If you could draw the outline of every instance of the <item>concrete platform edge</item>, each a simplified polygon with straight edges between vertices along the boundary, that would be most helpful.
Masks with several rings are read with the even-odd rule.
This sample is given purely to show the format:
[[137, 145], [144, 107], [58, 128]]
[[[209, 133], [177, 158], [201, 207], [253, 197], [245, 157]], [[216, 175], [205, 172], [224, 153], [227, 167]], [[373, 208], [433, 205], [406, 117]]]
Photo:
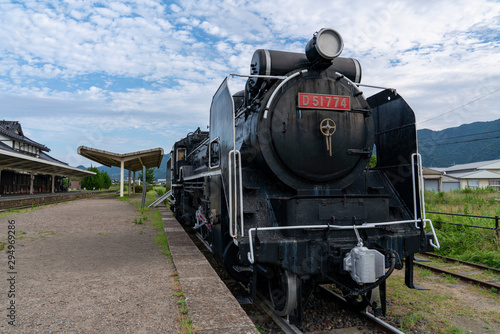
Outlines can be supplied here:
[[185, 232], [183, 228], [166, 206], [162, 202], [158, 207], [162, 218], [165, 235], [168, 241], [174, 267], [178, 274], [180, 284], [186, 298], [186, 303], [189, 309], [188, 314], [193, 321], [193, 326], [198, 334], [238, 333], [259, 333], [255, 326], [241, 306], [213, 269], [210, 264]]

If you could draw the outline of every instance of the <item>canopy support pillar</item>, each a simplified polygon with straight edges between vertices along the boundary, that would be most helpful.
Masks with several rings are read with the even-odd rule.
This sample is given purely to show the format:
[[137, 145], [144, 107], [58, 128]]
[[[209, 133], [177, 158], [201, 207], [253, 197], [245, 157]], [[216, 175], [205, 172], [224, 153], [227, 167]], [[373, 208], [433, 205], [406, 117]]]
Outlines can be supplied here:
[[30, 173], [30, 194], [34, 194], [33, 186], [34, 180], [34, 174], [32, 173]]
[[130, 198], [131, 190], [130, 192], [131, 188], [131, 172], [132, 171], [128, 170], [128, 195]]
[[133, 171], [133, 194], [135, 194], [135, 186], [136, 188], [135, 179], [135, 171]]
[[121, 159], [120, 162], [120, 197], [123, 197], [124, 195], [124, 161], [125, 163], [124, 159]]

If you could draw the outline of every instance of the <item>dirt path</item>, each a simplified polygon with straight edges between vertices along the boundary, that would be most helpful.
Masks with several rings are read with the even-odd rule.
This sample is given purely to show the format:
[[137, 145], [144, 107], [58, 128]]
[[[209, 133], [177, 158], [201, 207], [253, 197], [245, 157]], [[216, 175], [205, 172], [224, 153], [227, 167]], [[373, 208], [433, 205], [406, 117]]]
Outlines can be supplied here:
[[[20, 214], [0, 218], [0, 241], [7, 241], [9, 220], [15, 220], [16, 236], [14, 274], [8, 274], [8, 243], [0, 254], [0, 332], [35, 333], [177, 333], [175, 320], [177, 308], [170, 276], [174, 271], [173, 266], [162, 253], [152, 239], [157, 233], [150, 224], [138, 225], [133, 223], [137, 215], [136, 208], [114, 198], [98, 198], [74, 201]], [[15, 327], [9, 324], [9, 307], [13, 301], [15, 306]], [[15, 296], [8, 297], [8, 290], [15, 287]]]

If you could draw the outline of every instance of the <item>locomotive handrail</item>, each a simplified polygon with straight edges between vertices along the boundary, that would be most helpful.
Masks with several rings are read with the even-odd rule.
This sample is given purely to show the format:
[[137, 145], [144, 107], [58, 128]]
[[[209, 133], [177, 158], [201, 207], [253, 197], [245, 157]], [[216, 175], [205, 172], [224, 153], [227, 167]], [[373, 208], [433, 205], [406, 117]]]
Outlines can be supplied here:
[[[413, 220], [393, 221], [389, 222], [369, 223], [365, 223], [361, 225], [341, 226], [343, 225], [316, 225], [294, 226], [263, 227], [261, 228], [250, 228], [248, 232], [249, 238], [249, 242], [250, 252], [248, 252], [247, 257], [250, 263], [254, 263], [255, 257], [254, 259], [253, 240], [252, 233], [259, 231], [284, 230], [313, 229], [317, 230], [320, 229], [345, 230], [354, 229], [352, 230], [361, 229], [366, 229], [375, 228], [379, 226], [383, 226], [401, 224], [415, 224], [423, 220]], [[436, 241], [437, 245], [434, 244], [432, 240], [429, 240], [430, 245], [437, 249], [441, 248], [438, 240], [431, 220], [426, 218], [426, 222], [428, 222], [431, 227], [432, 232], [433, 236]]]
[[395, 88], [381, 87], [383, 86], [372, 85], [357, 83], [355, 83], [355, 85], [365, 87], [381, 89], [385, 90], [389, 90], [397, 95], [397, 90]]
[[[419, 192], [420, 196], [419, 196], [421, 208], [421, 213], [422, 219], [419, 221], [423, 222], [423, 228], [426, 229], [426, 222], [429, 222], [432, 230], [434, 241], [435, 239], [436, 244], [434, 244], [433, 240], [429, 240], [430, 245], [437, 249], [440, 249], [440, 245], [431, 220], [426, 218], [425, 205], [424, 184], [422, 162], [422, 156], [418, 153], [414, 153], [411, 155], [412, 163], [412, 181], [414, 200], [414, 212], [415, 224], [416, 228], [421, 229], [418, 225], [417, 208], [417, 191]], [[415, 161], [416, 156], [417, 168], [417, 174], [419, 175], [415, 176], [415, 168], [413, 166], [413, 161]], [[417, 176], [418, 188], [417, 190], [416, 187], [415, 177]]]
[[428, 220], [433, 234], [434, 239], [436, 242], [436, 244], [434, 244], [432, 240], [429, 240], [430, 245], [437, 249], [440, 249], [440, 246], [439, 241], [436, 234], [431, 220], [429, 219], [425, 219], [424, 222]]
[[186, 157], [187, 158], [191, 156], [193, 154], [205, 144], [211, 139], [209, 137], [207, 138], [201, 142], [198, 146], [189, 153]]
[[[422, 170], [422, 159], [420, 153], [414, 153], [411, 155], [412, 165], [412, 184], [413, 188], [414, 210], [414, 219], [416, 220], [418, 219], [417, 210], [417, 190], [420, 194], [420, 197], [421, 213], [424, 223], [423, 229], [426, 227], [425, 222], [426, 218], [425, 213], [425, 203], [424, 192], [421, 190], [424, 189], [424, 184]], [[413, 163], [415, 160], [416, 156], [417, 167], [417, 171], [418, 175], [415, 177], [415, 169]], [[418, 183], [419, 189], [416, 189], [416, 180]], [[416, 228], [420, 228], [416, 222]]]
[[338, 72], [335, 72], [335, 73], [339, 78], [343, 78], [347, 81], [356, 89], [358, 93], [362, 93], [359, 88], [359, 84], [353, 81], [343, 74]]
[[[238, 215], [236, 211], [234, 222], [233, 221], [233, 196], [232, 192], [233, 182], [232, 168], [234, 167], [234, 173], [235, 195], [234, 193], [235, 210], [237, 210], [239, 200], [241, 232], [241, 236], [244, 237], [243, 205], [242, 175], [241, 162], [241, 156], [240, 151], [236, 150], [231, 150], [228, 155], [229, 167], [228, 165], [229, 173], [229, 226], [230, 230], [229, 232], [231, 237], [237, 238], [238, 234], [237, 235]], [[231, 156], [233, 154], [234, 166], [231, 165]], [[237, 168], [240, 176], [237, 179], [236, 173]], [[237, 194], [238, 187], [239, 189], [239, 199]], [[239, 186], [240, 187], [236, 186], [238, 180]], [[233, 222], [234, 224], [234, 232], [233, 229]], [[238, 159], [235, 157], [238, 156]]]
[[288, 78], [286, 77], [288, 76], [283, 76], [265, 75], [245, 75], [232, 73], [228, 75], [232, 76], [233, 78], [236, 76], [240, 77], [255, 78], [273, 79], [277, 79], [279, 80]]

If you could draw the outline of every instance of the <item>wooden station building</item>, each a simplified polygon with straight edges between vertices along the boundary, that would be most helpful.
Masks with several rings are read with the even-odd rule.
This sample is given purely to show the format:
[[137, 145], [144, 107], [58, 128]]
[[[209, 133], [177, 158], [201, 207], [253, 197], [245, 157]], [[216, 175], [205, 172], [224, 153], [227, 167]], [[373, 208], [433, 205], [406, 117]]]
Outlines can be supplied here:
[[92, 172], [73, 167], [48, 155], [50, 149], [45, 146], [30, 139], [24, 135], [21, 125], [18, 121], [6, 121], [0, 121], [0, 195], [9, 194], [55, 193], [67, 190], [63, 185], [63, 179], [72, 177], [79, 178], [95, 174]]

